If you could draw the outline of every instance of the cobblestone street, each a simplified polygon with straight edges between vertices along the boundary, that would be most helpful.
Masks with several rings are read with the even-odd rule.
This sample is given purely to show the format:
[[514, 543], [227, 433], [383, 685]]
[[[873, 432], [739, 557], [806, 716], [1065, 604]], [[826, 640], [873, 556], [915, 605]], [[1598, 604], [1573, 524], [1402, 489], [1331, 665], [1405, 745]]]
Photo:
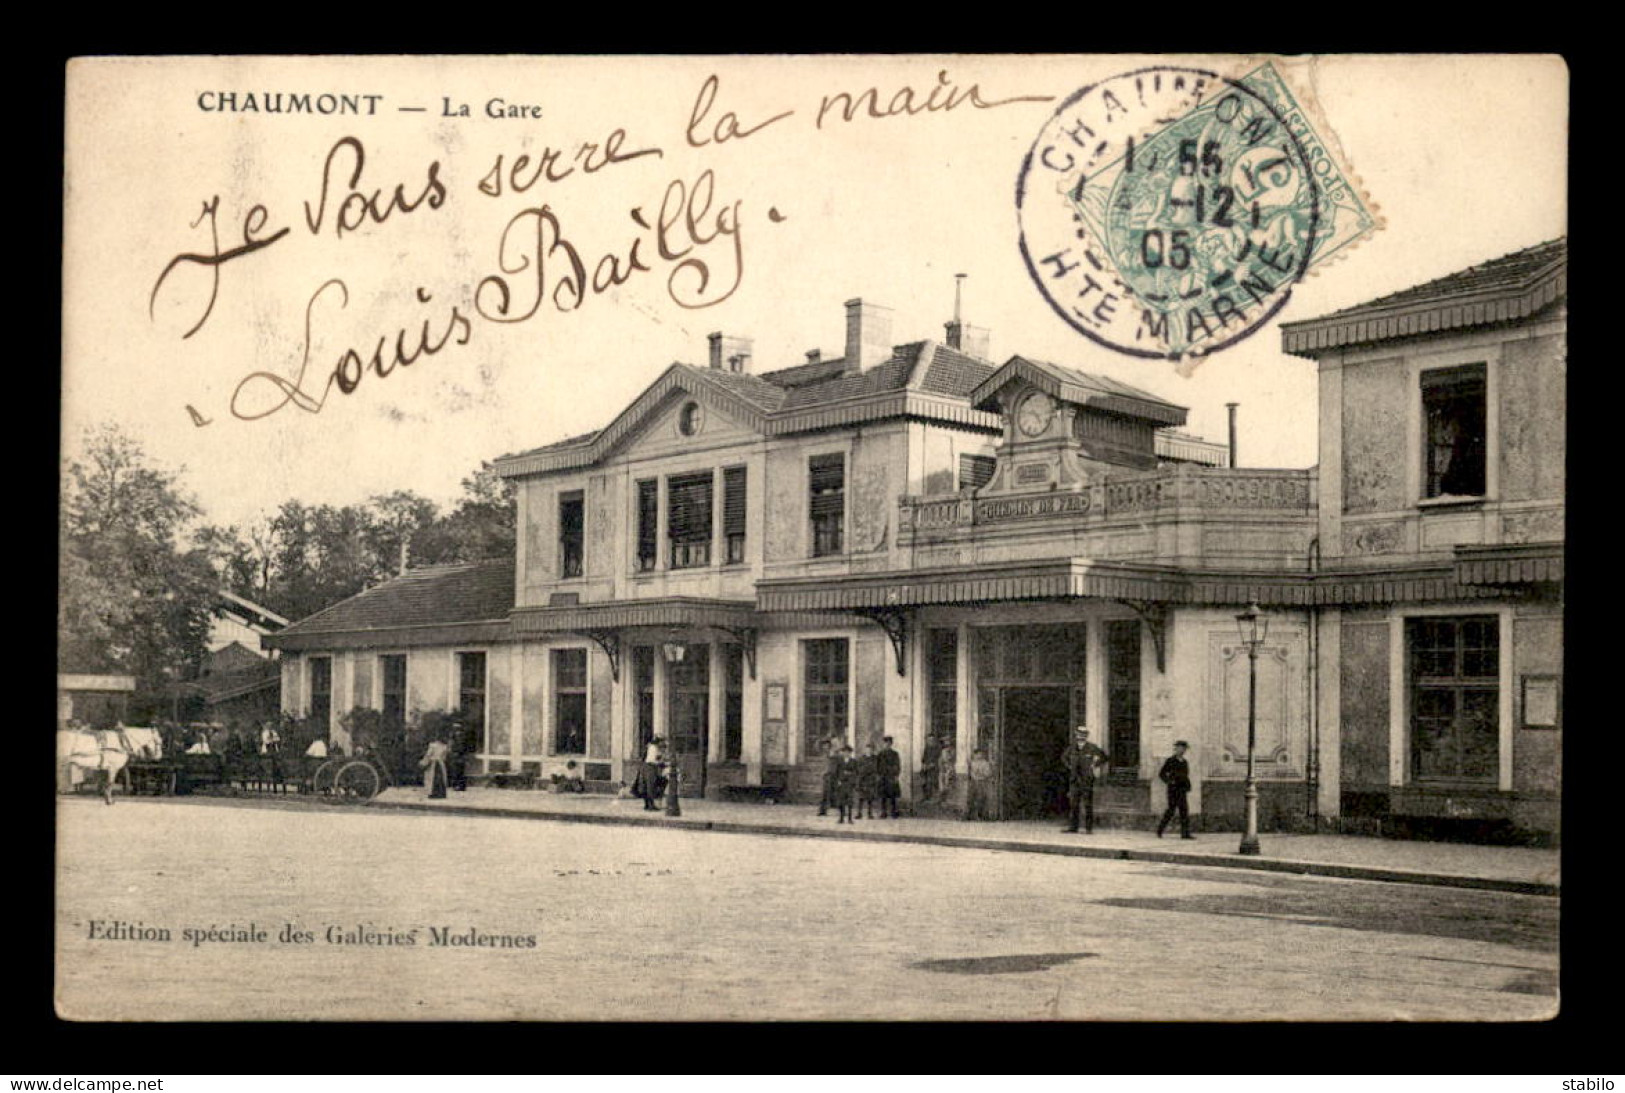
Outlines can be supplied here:
[[[95, 1019], [353, 1018], [702, 1019], [1538, 1019], [1555, 1013], [1558, 901], [1545, 897], [921, 845], [853, 842], [478, 817], [228, 802], [64, 799], [59, 805], [58, 1006], [64, 1016]], [[432, 945], [432, 931], [534, 940], [534, 947]], [[188, 941], [183, 930], [255, 927], [268, 935], [264, 941]], [[309, 943], [278, 940], [285, 925], [311, 935]], [[121, 923], [137, 938], [167, 930], [170, 940], [123, 940]]]

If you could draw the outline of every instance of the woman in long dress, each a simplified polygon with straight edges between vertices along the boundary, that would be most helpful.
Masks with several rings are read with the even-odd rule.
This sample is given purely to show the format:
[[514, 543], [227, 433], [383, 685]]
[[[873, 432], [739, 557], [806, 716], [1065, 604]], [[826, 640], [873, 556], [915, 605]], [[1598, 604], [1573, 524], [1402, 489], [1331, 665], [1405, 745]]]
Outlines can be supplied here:
[[425, 771], [424, 782], [429, 791], [427, 797], [443, 799], [447, 797], [447, 759], [449, 748], [443, 739], [435, 738], [429, 744], [419, 765]]

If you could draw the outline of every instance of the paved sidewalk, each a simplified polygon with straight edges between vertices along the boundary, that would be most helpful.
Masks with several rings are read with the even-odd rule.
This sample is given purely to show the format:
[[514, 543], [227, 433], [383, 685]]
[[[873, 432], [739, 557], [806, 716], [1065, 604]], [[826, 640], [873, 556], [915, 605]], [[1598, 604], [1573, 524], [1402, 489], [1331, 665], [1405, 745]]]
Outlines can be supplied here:
[[920, 843], [1009, 851], [1267, 870], [1348, 878], [1465, 887], [1554, 896], [1559, 892], [1560, 862], [1558, 850], [1322, 835], [1261, 834], [1263, 855], [1245, 858], [1237, 853], [1237, 833], [1204, 833], [1191, 842], [1146, 831], [1099, 829], [1093, 835], [1065, 834], [1056, 822], [970, 822], [931, 818], [870, 819], [838, 826], [833, 815], [820, 818], [812, 805], [721, 802], [683, 799], [680, 819], [644, 810], [641, 800], [597, 795], [560, 795], [544, 791], [473, 788], [441, 800], [428, 800], [421, 788], [389, 788], [371, 803], [377, 807], [596, 823], [670, 826], [726, 832]]

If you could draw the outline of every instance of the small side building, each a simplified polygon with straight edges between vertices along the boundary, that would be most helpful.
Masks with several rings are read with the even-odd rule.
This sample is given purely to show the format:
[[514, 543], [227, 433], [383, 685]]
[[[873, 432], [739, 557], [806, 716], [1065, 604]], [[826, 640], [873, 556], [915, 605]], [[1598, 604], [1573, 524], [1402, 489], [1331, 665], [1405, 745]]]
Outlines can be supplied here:
[[1317, 361], [1320, 381], [1319, 636], [1320, 702], [1323, 722], [1337, 726], [1337, 744], [1321, 758], [1326, 776], [1341, 787], [1340, 813], [1396, 826], [1481, 837], [1496, 832], [1557, 836], [1561, 774], [1565, 488], [1566, 240], [1556, 240], [1319, 319], [1282, 325], [1284, 350]]

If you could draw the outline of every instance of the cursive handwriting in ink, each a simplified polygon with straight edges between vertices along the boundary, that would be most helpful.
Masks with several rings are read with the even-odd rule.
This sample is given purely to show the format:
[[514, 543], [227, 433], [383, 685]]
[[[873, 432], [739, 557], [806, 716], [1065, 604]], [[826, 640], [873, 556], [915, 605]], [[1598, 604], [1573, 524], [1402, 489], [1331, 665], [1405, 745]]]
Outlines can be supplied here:
[[263, 229], [269, 214], [265, 206], [257, 204], [250, 208], [243, 221], [243, 245], [224, 252], [220, 251], [217, 219], [220, 197], [216, 195], [204, 202], [199, 218], [189, 226], [195, 229], [207, 218], [211, 239], [211, 254], [181, 253], [172, 258], [156, 280], [149, 297], [149, 318], [155, 318], [155, 306], [158, 293], [170, 273], [184, 263], [194, 263], [208, 267], [211, 273], [209, 298], [198, 321], [181, 336], [188, 339], [201, 328], [207, 320], [218, 297], [221, 266], [225, 263], [267, 247], [287, 235], [290, 229], [286, 227], [263, 239], [256, 239], [254, 235]]
[[535, 163], [534, 170], [526, 175], [531, 166], [531, 156], [524, 154], [516, 156], [505, 176], [503, 171], [504, 157], [499, 153], [490, 171], [478, 183], [479, 190], [488, 196], [499, 197], [504, 193], [504, 178], [513, 193], [522, 193], [543, 179], [556, 184], [575, 173], [578, 167], [585, 174], [593, 174], [607, 166], [651, 155], [663, 158], [663, 151], [657, 147], [643, 148], [624, 153], [620, 148], [626, 137], [625, 129], [617, 128], [608, 135], [601, 146], [593, 142], [581, 142], [572, 158], [561, 162], [562, 150], [545, 146]]
[[[649, 232], [659, 260], [672, 264], [667, 279], [667, 292], [682, 308], [699, 309], [720, 303], [736, 292], [744, 273], [739, 199], [711, 214], [715, 184], [713, 171], [706, 169], [690, 187], [677, 179], [667, 185], [653, 225], [637, 207], [629, 215], [641, 231], [627, 246], [598, 257], [590, 271], [581, 246], [567, 234], [559, 215], [548, 205], [523, 209], [507, 223], [498, 245], [499, 273], [482, 278], [475, 290], [475, 312], [489, 321], [511, 324], [530, 320], [547, 301], [559, 312], [578, 311], [589, 299], [627, 282], [637, 273], [651, 272], [653, 257], [646, 253]], [[700, 252], [724, 236], [731, 240], [733, 277], [726, 291], [707, 295], [712, 288], [712, 263]], [[526, 288], [521, 302], [516, 302], [514, 286], [522, 276]]]
[[914, 115], [924, 112], [943, 112], [952, 110], [967, 102], [977, 109], [988, 109], [1026, 102], [1050, 102], [1055, 96], [1015, 96], [1003, 99], [983, 100], [978, 84], [962, 88], [950, 81], [947, 70], [939, 70], [936, 84], [922, 99], [914, 89], [904, 86], [894, 94], [884, 107], [880, 106], [878, 89], [871, 87], [854, 96], [848, 92], [840, 92], [823, 97], [816, 119], [816, 127], [822, 129], [826, 116], [838, 100], [845, 100], [840, 109], [840, 119], [850, 123], [863, 112], [870, 118], [880, 119], [901, 115]]
[[346, 150], [353, 158], [353, 168], [344, 186], [348, 191], [335, 212], [335, 235], [339, 237], [363, 225], [369, 217], [373, 222], [382, 224], [395, 210], [409, 215], [426, 202], [431, 209], [440, 209], [447, 197], [446, 187], [438, 177], [439, 161], [432, 161], [427, 169], [425, 185], [415, 200], [405, 197], [405, 183], [397, 185], [387, 204], [380, 205], [383, 189], [374, 189], [369, 196], [357, 189], [365, 164], [365, 153], [361, 140], [347, 135], [336, 142], [327, 154], [322, 176], [321, 197], [314, 211], [308, 201], [304, 203], [306, 224], [312, 234], [320, 234], [326, 216], [328, 197], [336, 159]]
[[720, 144], [732, 139], [743, 139], [775, 123], [793, 115], [794, 111], [785, 111], [755, 125], [742, 125], [736, 114], [731, 111], [724, 113], [717, 120], [708, 138], [702, 131], [696, 140], [696, 131], [706, 119], [717, 95], [720, 81], [718, 75], [712, 74], [705, 80], [693, 105], [685, 135], [689, 145], [697, 148], [712, 143]]
[[[275, 373], [260, 371], [245, 376], [234, 389], [230, 403], [232, 415], [247, 422], [267, 417], [290, 403], [311, 414], [320, 413], [334, 385], [346, 396], [355, 390], [369, 370], [384, 379], [399, 366], [409, 366], [422, 357], [436, 355], [450, 344], [467, 345], [472, 335], [472, 323], [454, 304], [438, 337], [433, 334], [431, 320], [425, 317], [412, 345], [408, 344], [409, 331], [403, 327], [395, 333], [393, 352], [385, 356], [390, 337], [381, 334], [366, 358], [356, 348], [345, 348], [317, 392], [307, 391], [304, 386], [312, 355], [312, 316], [318, 301], [332, 289], [337, 289], [340, 310], [348, 305], [349, 291], [342, 279], [332, 278], [322, 284], [306, 302], [304, 348], [297, 376], [292, 381]], [[414, 295], [419, 303], [429, 303], [433, 296], [420, 286]]]

